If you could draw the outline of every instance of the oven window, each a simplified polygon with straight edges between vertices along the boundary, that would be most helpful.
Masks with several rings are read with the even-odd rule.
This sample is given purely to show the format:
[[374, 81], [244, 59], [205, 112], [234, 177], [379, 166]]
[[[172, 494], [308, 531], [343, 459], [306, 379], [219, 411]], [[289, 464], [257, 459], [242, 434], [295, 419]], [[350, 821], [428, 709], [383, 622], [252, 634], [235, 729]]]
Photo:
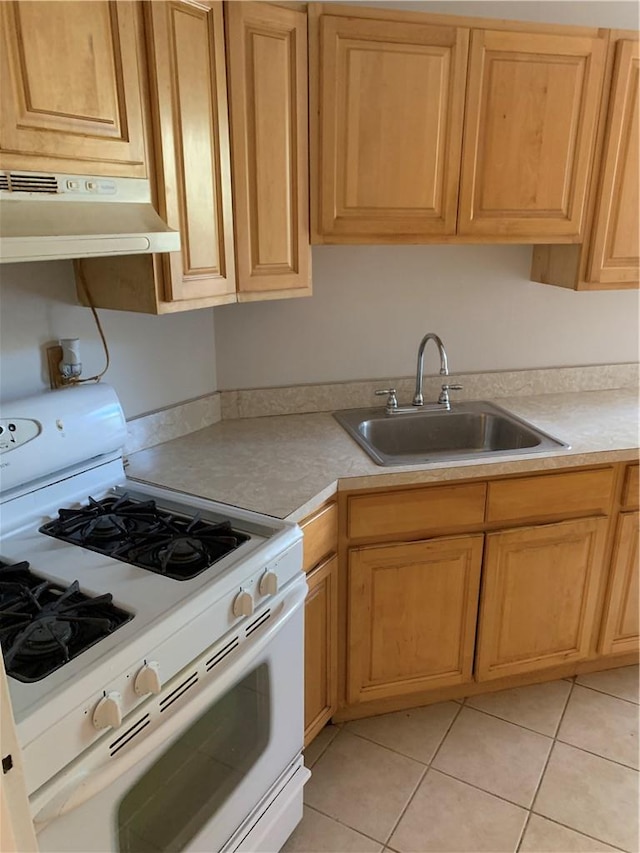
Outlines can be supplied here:
[[182, 850], [212, 818], [255, 763], [268, 744], [270, 731], [270, 683], [268, 665], [263, 663], [237, 684], [193, 724], [161, 757], [123, 798], [118, 811], [119, 850], [128, 853], [156, 853]]

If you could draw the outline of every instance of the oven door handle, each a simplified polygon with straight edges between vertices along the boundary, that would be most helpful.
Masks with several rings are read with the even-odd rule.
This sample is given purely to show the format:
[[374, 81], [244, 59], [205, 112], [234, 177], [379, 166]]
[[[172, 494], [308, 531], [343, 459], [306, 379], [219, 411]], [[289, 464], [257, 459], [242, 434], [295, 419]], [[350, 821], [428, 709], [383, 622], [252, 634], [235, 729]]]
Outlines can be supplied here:
[[[303, 605], [307, 590], [306, 578], [302, 575], [281, 594], [282, 610], [273, 622], [243, 642], [235, 659], [229, 662], [228, 668], [203, 686], [187, 703], [178, 708], [130, 749], [105, 761], [103, 741], [96, 743], [71, 766], [63, 770], [30, 797], [32, 815], [38, 830], [55, 818], [72, 810], [104, 790], [121, 776], [155, 751], [167, 746], [175, 735], [185, 730], [214, 701], [232, 686], [246, 665], [248, 655], [255, 658], [263, 652], [273, 638]], [[272, 605], [277, 607], [279, 602], [275, 599]]]

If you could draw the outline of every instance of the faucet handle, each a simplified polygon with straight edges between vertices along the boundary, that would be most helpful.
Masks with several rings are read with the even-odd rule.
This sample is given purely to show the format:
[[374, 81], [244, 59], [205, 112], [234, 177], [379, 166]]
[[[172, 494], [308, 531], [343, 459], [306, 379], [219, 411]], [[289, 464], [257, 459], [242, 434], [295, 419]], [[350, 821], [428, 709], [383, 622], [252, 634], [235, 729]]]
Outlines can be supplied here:
[[398, 406], [397, 393], [395, 387], [390, 389], [385, 389], [377, 390], [374, 392], [376, 396], [383, 396], [388, 395], [386, 406], [386, 411], [389, 412], [397, 410]]
[[441, 392], [438, 399], [438, 403], [450, 407], [449, 391], [458, 391], [463, 389], [463, 386], [459, 384], [443, 384], [441, 387]]

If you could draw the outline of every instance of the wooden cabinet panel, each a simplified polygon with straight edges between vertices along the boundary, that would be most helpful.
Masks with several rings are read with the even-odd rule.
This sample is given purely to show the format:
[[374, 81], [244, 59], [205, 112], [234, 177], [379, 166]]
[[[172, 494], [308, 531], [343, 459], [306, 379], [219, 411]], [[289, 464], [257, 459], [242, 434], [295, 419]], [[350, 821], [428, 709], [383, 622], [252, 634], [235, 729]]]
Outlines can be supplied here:
[[275, 297], [280, 291], [283, 296], [310, 295], [310, 268], [308, 166], [307, 18], [305, 13], [264, 3], [226, 3], [227, 48], [233, 164], [233, 190], [236, 233], [237, 285], [239, 301]]
[[622, 506], [627, 509], [631, 509], [638, 508], [640, 500], [640, 470], [638, 464], [628, 465], [625, 474], [622, 496]]
[[107, 2], [97, 1], [89, 3], [67, 2], [7, 2], [0, 4], [0, 16], [3, 30], [1, 63], [3, 84], [0, 88], [0, 168], [135, 177], [146, 177], [141, 85], [138, 57], [141, 37], [136, 6], [127, 0]]
[[317, 193], [311, 216], [317, 215], [316, 228], [317, 234], [369, 238], [368, 242], [380, 242], [393, 235], [443, 235], [455, 233], [468, 34], [465, 28], [322, 15], [320, 19], [320, 54], [315, 83], [319, 97], [319, 149], [316, 167]]
[[637, 284], [639, 280], [640, 260], [640, 221], [639, 168], [640, 156], [639, 105], [640, 47], [638, 42], [622, 41], [618, 44], [606, 138], [602, 157], [603, 167], [596, 210], [588, 277], [591, 282]]
[[309, 588], [305, 605], [305, 747], [312, 740], [329, 720], [337, 708], [337, 578], [338, 561], [335, 557], [317, 568], [307, 576]]
[[181, 231], [182, 251], [163, 256], [165, 299], [184, 300], [235, 294], [231, 184], [222, 5], [218, 0], [166, 0], [166, 2], [145, 4], [155, 132], [158, 161], [159, 207], [170, 226]]
[[335, 502], [325, 506], [301, 523], [301, 528], [304, 534], [303, 543], [303, 570], [307, 572], [320, 562], [331, 554], [337, 551], [338, 529], [338, 510]]
[[611, 503], [614, 478], [614, 468], [596, 470], [558, 473], [491, 482], [488, 486], [486, 522], [512, 522], [532, 520], [549, 520], [581, 515], [607, 514]]
[[556, 524], [488, 534], [486, 538], [476, 663], [477, 680], [487, 680], [546, 668], [587, 657], [594, 626], [608, 520], [604, 518], [564, 522]]
[[350, 539], [374, 539], [391, 535], [401, 536], [418, 535], [424, 536], [434, 532], [483, 524], [486, 488], [485, 482], [459, 485], [439, 486], [421, 489], [402, 490], [389, 493], [374, 493], [350, 496], [348, 500], [347, 530]]
[[611, 578], [600, 652], [606, 654], [614, 654], [638, 651], [640, 644], [640, 617], [639, 554], [640, 512], [622, 513], [619, 518], [612, 561]]
[[354, 703], [404, 695], [471, 680], [483, 535], [436, 539], [418, 543], [377, 546], [350, 550], [349, 555], [349, 595], [347, 700]]
[[458, 231], [461, 235], [485, 235], [517, 237], [524, 241], [545, 237], [577, 238], [581, 235], [587, 188], [604, 67], [606, 43], [604, 39], [576, 36], [479, 30], [473, 32], [470, 51], [464, 149], [461, 179]]

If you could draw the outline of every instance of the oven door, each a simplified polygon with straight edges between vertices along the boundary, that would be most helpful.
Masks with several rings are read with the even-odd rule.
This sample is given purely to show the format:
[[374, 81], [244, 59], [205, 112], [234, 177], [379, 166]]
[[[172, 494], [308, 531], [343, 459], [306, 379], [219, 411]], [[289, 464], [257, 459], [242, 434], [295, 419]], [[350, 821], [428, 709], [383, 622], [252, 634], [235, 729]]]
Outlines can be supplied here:
[[[115, 731], [94, 746], [31, 797], [40, 851], [117, 851], [135, 853], [146, 851], [211, 851], [244, 849], [243, 838], [261, 838], [256, 825], [269, 812], [273, 824], [274, 802], [290, 801], [293, 788], [300, 789], [308, 774], [300, 764], [303, 739], [303, 620], [306, 583], [302, 575], [269, 602], [269, 617], [261, 621], [260, 610], [244, 631], [250, 633], [232, 652], [225, 651], [237, 638], [226, 637], [143, 705]], [[222, 655], [221, 665], [210, 664]]]

